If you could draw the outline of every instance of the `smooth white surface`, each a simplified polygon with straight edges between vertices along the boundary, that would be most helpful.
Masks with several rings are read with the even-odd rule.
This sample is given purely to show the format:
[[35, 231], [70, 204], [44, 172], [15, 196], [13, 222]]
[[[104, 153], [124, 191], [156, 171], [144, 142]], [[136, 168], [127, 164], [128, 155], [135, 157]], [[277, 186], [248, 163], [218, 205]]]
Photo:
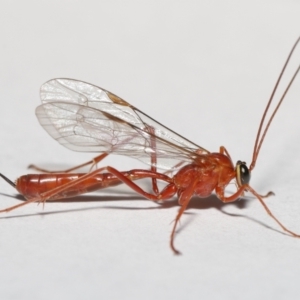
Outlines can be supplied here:
[[[33, 111], [39, 103], [39, 85], [52, 78], [59, 77], [77, 78], [100, 86], [120, 96], [164, 124], [211, 151], [217, 151], [220, 145], [226, 146], [234, 161], [241, 159], [250, 162], [254, 140], [261, 114], [285, 59], [293, 43], [300, 34], [299, 3], [295, 1], [148, 1], [32, 1], [2, 2], [0, 14], [0, 108], [1, 172], [12, 179], [28, 172], [26, 166], [32, 162], [45, 167], [62, 168], [90, 160], [91, 155], [71, 152], [52, 140], [38, 124]], [[300, 241], [283, 233], [255, 199], [226, 205], [214, 198], [193, 200], [189, 209], [182, 219], [180, 231], [176, 238], [176, 245], [183, 252], [183, 256], [175, 257], [168, 246], [171, 223], [179, 209], [174, 201], [168, 206], [160, 206], [127, 192], [115, 196], [99, 193], [99, 201], [46, 204], [45, 208], [33, 204], [0, 217], [0, 299], [265, 299], [295, 299], [299, 297], [298, 284], [300, 273], [299, 257]], [[266, 200], [274, 214], [290, 229], [300, 232], [299, 172], [300, 164], [300, 103], [300, 80], [298, 79], [273, 124], [264, 144], [250, 183], [261, 194], [273, 189], [277, 196]], [[1, 208], [19, 203], [12, 188], [1, 179]], [[124, 170], [139, 166], [138, 162], [114, 156], [103, 162]], [[300, 50], [291, 64], [295, 67], [300, 61]], [[80, 199], [88, 200], [96, 198], [87, 196]]]

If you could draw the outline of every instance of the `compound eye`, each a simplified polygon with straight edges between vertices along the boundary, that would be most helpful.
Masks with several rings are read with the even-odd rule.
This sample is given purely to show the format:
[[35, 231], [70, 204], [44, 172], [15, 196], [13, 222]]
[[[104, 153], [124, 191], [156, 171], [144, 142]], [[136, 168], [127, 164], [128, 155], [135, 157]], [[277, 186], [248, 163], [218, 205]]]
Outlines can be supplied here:
[[238, 161], [236, 165], [236, 178], [238, 186], [241, 187], [241, 186], [249, 183], [250, 181], [251, 175], [249, 170], [245, 162], [239, 161]]

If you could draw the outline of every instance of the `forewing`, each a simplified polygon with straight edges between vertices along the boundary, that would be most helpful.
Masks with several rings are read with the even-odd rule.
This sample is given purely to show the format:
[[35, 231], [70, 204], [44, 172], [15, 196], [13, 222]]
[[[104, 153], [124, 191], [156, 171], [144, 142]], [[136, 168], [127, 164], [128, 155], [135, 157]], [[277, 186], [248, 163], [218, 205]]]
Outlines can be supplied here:
[[[62, 145], [72, 150], [90, 152], [105, 152], [131, 156], [160, 168], [169, 170], [180, 163], [189, 162], [198, 154], [208, 154], [208, 151], [185, 139], [154, 120], [117, 96], [103, 89], [87, 83], [70, 79], [56, 79], [46, 82], [41, 88], [41, 99], [43, 104], [35, 110], [40, 123], [48, 133]], [[152, 153], [156, 154], [157, 162], [151, 161]]]

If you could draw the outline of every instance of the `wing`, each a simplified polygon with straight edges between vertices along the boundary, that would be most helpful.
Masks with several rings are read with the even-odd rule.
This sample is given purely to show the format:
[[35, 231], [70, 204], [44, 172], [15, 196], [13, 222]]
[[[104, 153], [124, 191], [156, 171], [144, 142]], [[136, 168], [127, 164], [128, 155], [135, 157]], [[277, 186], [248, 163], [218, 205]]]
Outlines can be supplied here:
[[84, 82], [71, 79], [53, 79], [43, 84], [40, 91], [42, 103], [36, 110], [36, 114], [40, 123], [49, 134], [62, 145], [72, 150], [88, 152], [104, 152], [130, 156], [149, 164], [165, 170], [175, 169], [185, 163], [193, 161], [197, 155], [208, 154], [207, 150], [191, 142], [167, 128], [117, 96], [101, 88]]

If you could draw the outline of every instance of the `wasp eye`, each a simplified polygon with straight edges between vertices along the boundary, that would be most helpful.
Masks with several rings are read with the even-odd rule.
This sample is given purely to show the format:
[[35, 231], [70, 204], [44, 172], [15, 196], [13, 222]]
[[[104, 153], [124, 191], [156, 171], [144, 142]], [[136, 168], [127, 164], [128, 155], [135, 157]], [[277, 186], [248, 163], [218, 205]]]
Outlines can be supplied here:
[[249, 170], [245, 162], [239, 161], [238, 161], [236, 165], [236, 178], [238, 186], [243, 186], [241, 185], [248, 184], [250, 181], [251, 175]]

